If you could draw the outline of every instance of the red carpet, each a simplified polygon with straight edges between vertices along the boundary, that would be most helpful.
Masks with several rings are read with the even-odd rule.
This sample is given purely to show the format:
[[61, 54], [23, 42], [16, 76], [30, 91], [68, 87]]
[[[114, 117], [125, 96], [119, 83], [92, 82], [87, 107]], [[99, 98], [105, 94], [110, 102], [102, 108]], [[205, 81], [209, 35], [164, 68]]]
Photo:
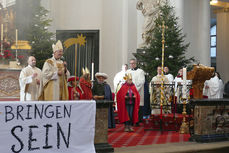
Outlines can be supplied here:
[[161, 131], [144, 130], [144, 126], [142, 125], [139, 127], [134, 127], [135, 132], [124, 132], [124, 125], [122, 124], [116, 124], [116, 128], [114, 129], [109, 129], [108, 136], [108, 141], [114, 148], [119, 147], [124, 147], [140, 145], [162, 144], [169, 143], [182, 142], [187, 141], [189, 141], [188, 140], [190, 136], [189, 134], [179, 134], [179, 132], [173, 131], [163, 131], [163, 133], [159, 132]]

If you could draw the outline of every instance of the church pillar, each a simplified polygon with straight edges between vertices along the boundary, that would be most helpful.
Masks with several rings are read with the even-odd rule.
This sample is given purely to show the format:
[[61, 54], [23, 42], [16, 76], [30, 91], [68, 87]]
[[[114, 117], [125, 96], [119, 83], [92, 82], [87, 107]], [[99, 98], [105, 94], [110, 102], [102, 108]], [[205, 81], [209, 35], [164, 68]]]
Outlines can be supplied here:
[[229, 80], [229, 73], [228, 69], [229, 61], [228, 59], [229, 55], [229, 50], [228, 52], [229, 44], [228, 42], [229, 38], [229, 28], [228, 30], [229, 24], [229, 12], [227, 11], [223, 11], [223, 10], [217, 13], [217, 43], [216, 60], [216, 68], [218, 72], [219, 72], [222, 78], [225, 83]]
[[171, 0], [171, 5], [175, 6], [176, 14], [179, 18], [179, 23], [183, 29], [183, 33], [186, 34], [186, 39], [185, 43], [190, 43], [190, 45], [187, 51], [186, 56], [189, 57], [194, 57], [197, 61], [197, 62], [205, 65], [210, 66], [210, 7], [209, 0], [179, 0], [173, 1]]
[[184, 3], [184, 0], [177, 0], [173, 1], [175, 0], [170, 0], [170, 5], [171, 3], [172, 7], [173, 5], [176, 13], [176, 15], [179, 19], [178, 22], [179, 26], [183, 28], [183, 15], [184, 11], [183, 7]]
[[128, 25], [127, 23], [128, 27], [128, 43], [127, 41], [128, 47], [128, 55], [127, 57], [128, 61], [127, 61], [128, 63], [130, 59], [134, 57], [133, 54], [134, 53], [136, 53], [137, 45], [138, 38], [137, 37], [137, 33], [138, 29], [137, 25], [138, 23], [137, 14], [138, 10], [136, 8], [137, 0], [129, 0], [128, 3]]

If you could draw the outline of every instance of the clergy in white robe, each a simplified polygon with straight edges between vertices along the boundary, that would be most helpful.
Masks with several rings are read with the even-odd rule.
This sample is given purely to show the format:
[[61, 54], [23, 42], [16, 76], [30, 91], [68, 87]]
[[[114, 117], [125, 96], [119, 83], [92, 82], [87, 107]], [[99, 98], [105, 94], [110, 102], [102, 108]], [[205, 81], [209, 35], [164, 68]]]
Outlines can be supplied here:
[[223, 79], [219, 79], [220, 89], [220, 97], [218, 98], [223, 98], [224, 90], [224, 84], [222, 80]]
[[168, 79], [168, 80], [171, 85], [174, 79], [173, 75], [169, 73], [169, 68], [168, 67], [164, 67], [164, 74]]
[[129, 69], [128, 68], [127, 73], [131, 73], [132, 77], [132, 80], [136, 87], [140, 95], [140, 106], [144, 106], [144, 89], [145, 77], [145, 73], [142, 69], [138, 68], [137, 68], [136, 64], [136, 60], [135, 59], [131, 59], [130, 61], [130, 65], [131, 69]]
[[219, 98], [223, 98], [224, 90], [224, 85], [223, 80], [222, 80], [220, 75], [219, 72], [215, 72], [215, 74], [219, 79], [220, 93], [220, 94]]
[[36, 58], [32, 56], [31, 55], [28, 59], [28, 66], [22, 69], [22, 70], [20, 73], [19, 79], [20, 89], [20, 101], [34, 101], [38, 100], [39, 90], [41, 74], [41, 70], [40, 69], [36, 67]]
[[128, 65], [126, 64], [124, 65], [122, 65], [122, 70], [116, 74], [113, 81], [114, 87], [114, 92], [117, 93], [119, 89], [120, 89], [122, 84], [125, 83], [124, 77], [125, 77], [126, 72], [128, 68]]
[[144, 112], [143, 114], [144, 100], [144, 90], [145, 76], [145, 72], [141, 69], [137, 67], [137, 61], [135, 59], [131, 59], [130, 62], [130, 68], [132, 69], [127, 70], [126, 74], [127, 73], [130, 73], [132, 76], [132, 80], [134, 84], [136, 87], [136, 88], [140, 95], [140, 99], [139, 112], [138, 117], [139, 115], [139, 121], [137, 124], [138, 126], [139, 122], [143, 122], [142, 121], [143, 117]]
[[[128, 68], [128, 65], [126, 64], [124, 65], [122, 65], [122, 70], [116, 74], [113, 81], [114, 87], [114, 93], [115, 95], [114, 100], [116, 104], [116, 97], [117, 93], [121, 87], [122, 85], [123, 84], [127, 81], [125, 80], [124, 79], [125, 75]], [[117, 103], [115, 106], [116, 110], [117, 108]]]
[[219, 79], [215, 74], [215, 76], [210, 79], [211, 80], [206, 80], [204, 84], [203, 93], [203, 95], [207, 96], [209, 99], [216, 98], [222, 98], [220, 97], [221, 89], [221, 84]]
[[[159, 65], [157, 68], [157, 75], [153, 77], [151, 81], [149, 86], [150, 92], [150, 97], [151, 107], [152, 109], [151, 114], [160, 114], [160, 110], [161, 96], [161, 88], [162, 78], [163, 80], [163, 84], [169, 84], [169, 82], [168, 78], [164, 75], [162, 77], [162, 69]], [[164, 96], [164, 100], [162, 104], [166, 106], [170, 105], [170, 87], [166, 86], [164, 86], [164, 93], [163, 91]], [[169, 113], [171, 111], [170, 107], [167, 107], [163, 108], [163, 113]]]
[[49, 59], [46, 60], [42, 69], [42, 75], [40, 93], [39, 100], [50, 101], [64, 100], [68, 100], [68, 96], [67, 79], [65, 78], [66, 76], [63, 62], [60, 58], [62, 57], [63, 53], [63, 48], [62, 44], [58, 39], [58, 41], [55, 46], [54, 44], [52, 47], [53, 47], [53, 57]]

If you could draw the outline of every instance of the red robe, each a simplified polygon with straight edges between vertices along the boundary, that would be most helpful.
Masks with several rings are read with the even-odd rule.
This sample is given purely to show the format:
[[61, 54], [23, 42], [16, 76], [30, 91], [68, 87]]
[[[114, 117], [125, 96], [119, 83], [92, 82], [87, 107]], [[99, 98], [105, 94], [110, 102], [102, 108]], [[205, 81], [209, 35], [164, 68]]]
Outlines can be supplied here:
[[83, 91], [82, 96], [81, 95], [82, 99], [87, 100], [91, 100], [93, 98], [92, 94], [92, 90], [91, 89], [92, 85], [91, 82], [86, 81], [84, 78], [80, 78], [80, 85]]
[[129, 117], [128, 113], [126, 109], [125, 97], [130, 87], [132, 91], [135, 97], [136, 97], [135, 100], [133, 114], [133, 123], [137, 123], [138, 121], [138, 115], [140, 100], [140, 96], [134, 84], [128, 85], [127, 83], [123, 84], [117, 94], [117, 99], [118, 115], [120, 123], [122, 123], [130, 120]]
[[69, 99], [70, 100], [72, 100], [71, 96], [72, 98], [72, 93], [71, 92], [73, 88], [73, 87], [68, 86]]
[[78, 99], [79, 98], [79, 100], [82, 99], [82, 93], [81, 89], [77, 86], [77, 88], [76, 86], [74, 91], [74, 88], [72, 87], [68, 87], [69, 91], [69, 100], [78, 100], [73, 98], [75, 97], [74, 96], [75, 90], [79, 95]]

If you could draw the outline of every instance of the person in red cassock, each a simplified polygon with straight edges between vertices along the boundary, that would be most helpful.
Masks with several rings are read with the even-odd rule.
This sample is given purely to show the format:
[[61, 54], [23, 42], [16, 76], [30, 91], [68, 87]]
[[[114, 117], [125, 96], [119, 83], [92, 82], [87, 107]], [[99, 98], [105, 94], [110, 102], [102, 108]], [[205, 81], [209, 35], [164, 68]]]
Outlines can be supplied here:
[[124, 123], [125, 124], [125, 128], [124, 131], [127, 132], [132, 132], [134, 131], [132, 127], [133, 125], [134, 124], [138, 122], [138, 113], [140, 101], [140, 96], [135, 86], [132, 81], [132, 77], [131, 74], [126, 74], [125, 78], [126, 80], [126, 81], [122, 86], [118, 92], [117, 95], [117, 96], [118, 115], [120, 123]]
[[69, 94], [69, 100], [78, 100], [82, 99], [83, 90], [82, 89], [80, 86], [79, 81], [79, 77], [72, 76], [74, 77], [70, 77], [68, 80], [69, 84], [68, 88]]
[[82, 70], [83, 72], [83, 74], [80, 79], [80, 85], [83, 91], [81, 99], [88, 100], [89, 100], [93, 99], [92, 90], [92, 84], [90, 80], [90, 73], [88, 69], [87, 68]]

